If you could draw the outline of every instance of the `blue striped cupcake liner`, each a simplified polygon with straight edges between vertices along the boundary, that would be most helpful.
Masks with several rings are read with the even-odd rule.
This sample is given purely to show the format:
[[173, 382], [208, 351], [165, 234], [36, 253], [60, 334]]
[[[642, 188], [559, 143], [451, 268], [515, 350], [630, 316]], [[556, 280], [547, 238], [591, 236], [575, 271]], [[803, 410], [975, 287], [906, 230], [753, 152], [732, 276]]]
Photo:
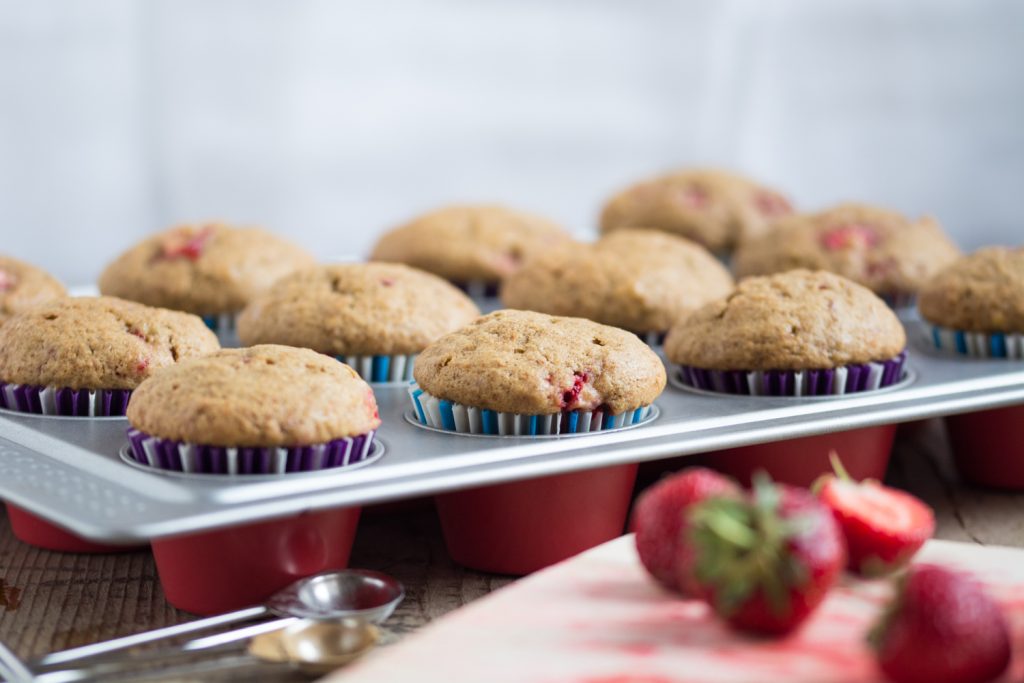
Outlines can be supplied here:
[[827, 369], [750, 371], [742, 370], [710, 370], [688, 366], [676, 366], [675, 378], [683, 385], [699, 389], [721, 393], [762, 396], [818, 396], [843, 395], [877, 390], [895, 384], [903, 379], [907, 352], [903, 351], [897, 356], [886, 361], [850, 365]]
[[222, 345], [234, 344], [238, 344], [237, 329], [237, 313], [225, 313], [220, 314], [200, 316], [208, 328], [216, 334]]
[[189, 473], [237, 475], [282, 474], [341, 468], [369, 462], [380, 451], [373, 448], [375, 430], [366, 434], [308, 446], [287, 447], [227, 447], [192, 444], [153, 436], [135, 429], [129, 429], [127, 455], [136, 463], [162, 470]]
[[371, 383], [408, 382], [413, 379], [413, 370], [416, 354], [406, 355], [372, 355], [368, 356], [340, 355], [333, 356], [338, 360], [352, 367], [360, 376], [363, 380]]
[[609, 430], [639, 424], [651, 415], [652, 409], [649, 405], [615, 415], [602, 411], [575, 411], [541, 415], [507, 413], [466, 406], [429, 395], [414, 382], [408, 390], [417, 420], [420, 424], [437, 429], [459, 433], [498, 436], [546, 436], [564, 434], [577, 434]]
[[123, 389], [105, 390], [76, 389], [4, 383], [0, 382], [0, 407], [8, 410], [39, 415], [75, 417], [117, 417], [124, 416], [132, 391]]
[[1024, 359], [1024, 334], [996, 332], [992, 333], [956, 330], [925, 323], [931, 344], [939, 350], [976, 358], [1001, 358], [1019, 360]]

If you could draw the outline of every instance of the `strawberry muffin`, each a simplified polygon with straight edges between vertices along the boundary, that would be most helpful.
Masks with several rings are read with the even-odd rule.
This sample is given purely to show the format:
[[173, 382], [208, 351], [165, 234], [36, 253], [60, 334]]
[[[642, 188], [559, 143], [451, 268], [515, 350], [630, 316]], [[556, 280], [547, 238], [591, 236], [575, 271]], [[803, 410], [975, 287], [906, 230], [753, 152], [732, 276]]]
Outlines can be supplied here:
[[665, 370], [658, 356], [632, 333], [583, 319], [558, 317], [528, 311], [502, 310], [483, 317], [429, 345], [418, 357], [414, 374], [416, 383], [410, 390], [418, 421], [436, 428], [467, 433], [538, 435], [593, 431], [638, 423], [648, 415], [652, 401], [662, 392], [666, 382]]
[[285, 275], [297, 269], [314, 265], [316, 260], [302, 249], [266, 231], [255, 228], [235, 228], [220, 222], [178, 226], [149, 237], [120, 256], [102, 272], [99, 282], [100, 291], [104, 294], [199, 315], [222, 339], [231, 340], [234, 334], [235, 316], [257, 294]]
[[[360, 466], [372, 463], [383, 451], [373, 441], [380, 419], [373, 391], [352, 369], [335, 359], [311, 350], [275, 345], [261, 345], [242, 349], [228, 349], [166, 369], [139, 385], [128, 409], [128, 457], [141, 467], [202, 477], [219, 476], [243, 478], [261, 475], [332, 477], [336, 483]], [[346, 568], [358, 523], [360, 507], [318, 509], [314, 506], [299, 514], [168, 538], [153, 539], [152, 549], [164, 594], [174, 607], [198, 614], [217, 614], [264, 602], [270, 595], [306, 576]]]
[[327, 468], [352, 464], [365, 458], [380, 420], [373, 391], [348, 365], [310, 350], [276, 345], [262, 345], [241, 349], [226, 349], [178, 364], [138, 386], [127, 413], [134, 458], [142, 463], [167, 470], [233, 473], [268, 473]]
[[383, 235], [373, 249], [370, 260], [404, 263], [438, 275], [465, 289], [476, 298], [495, 296], [501, 280], [516, 271], [525, 259], [569, 239], [563, 228], [547, 219], [501, 206], [489, 205], [466, 205], [444, 207], [419, 217]]
[[763, 234], [772, 222], [792, 213], [792, 207], [784, 195], [745, 177], [719, 170], [695, 169], [680, 171], [638, 183], [613, 196], [604, 206], [600, 219], [601, 230], [605, 233], [625, 228], [653, 228], [689, 238], [718, 254], [729, 254], [742, 239]]
[[334, 357], [350, 365], [368, 382], [411, 381], [415, 356], [434, 340], [467, 324], [480, 315], [479, 309], [467, 295], [440, 277], [401, 264], [367, 263], [322, 266], [298, 271], [283, 278], [250, 302], [238, 319], [239, 339], [246, 345], [273, 343], [309, 348]]
[[943, 269], [924, 285], [917, 303], [922, 316], [931, 326], [931, 338], [936, 347], [971, 356], [1024, 358], [1024, 248], [990, 247], [960, 258]]
[[197, 316], [143, 305], [110, 297], [93, 298], [64, 298], [38, 305], [9, 319], [0, 338], [0, 407], [30, 413], [71, 416], [122, 416], [133, 390], [154, 373], [184, 360], [208, 354], [220, 349], [216, 337]]
[[729, 294], [733, 287], [732, 277], [719, 261], [703, 248], [688, 240], [658, 231], [636, 229], [608, 234], [593, 244], [569, 244], [538, 255], [504, 281], [501, 294], [503, 303], [510, 308], [531, 310], [555, 315], [576, 316], [635, 332], [651, 342], [657, 343], [677, 320], [705, 303]]
[[960, 252], [934, 219], [927, 217], [911, 220], [901, 214], [881, 208], [852, 203], [840, 205], [818, 213], [793, 216], [779, 221], [771, 233], [745, 242], [735, 253], [734, 266], [738, 276], [763, 275], [799, 268], [828, 270], [864, 285], [895, 306], [907, 305], [930, 277], [957, 258]]
[[796, 270], [765, 277], [753, 277], [741, 280], [733, 294], [708, 304], [683, 320], [671, 329], [664, 345], [668, 359], [681, 367], [679, 378], [684, 384], [728, 393], [806, 396], [849, 393], [875, 389], [895, 383], [902, 377], [906, 340], [904, 329], [893, 311], [868, 289], [842, 277], [823, 271]]
[[55, 278], [39, 268], [7, 256], [0, 255], [0, 323], [15, 314], [28, 309], [37, 304], [66, 296], [66, 290]]

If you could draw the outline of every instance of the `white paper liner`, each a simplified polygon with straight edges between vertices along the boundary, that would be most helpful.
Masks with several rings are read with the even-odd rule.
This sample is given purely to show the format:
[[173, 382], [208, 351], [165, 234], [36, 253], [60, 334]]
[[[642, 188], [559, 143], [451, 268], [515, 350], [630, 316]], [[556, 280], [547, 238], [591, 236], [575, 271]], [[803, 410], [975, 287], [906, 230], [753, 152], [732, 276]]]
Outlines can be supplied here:
[[372, 355], [366, 356], [338, 355], [333, 357], [350, 366], [366, 381], [372, 383], [399, 382], [410, 382], [413, 378], [413, 371], [415, 360], [418, 354], [409, 354], [405, 355]]
[[650, 415], [651, 406], [645, 406], [615, 415], [606, 414], [602, 411], [575, 411], [541, 415], [507, 413], [466, 406], [434, 397], [421, 389], [415, 383], [408, 389], [417, 419], [420, 423], [438, 429], [468, 434], [511, 436], [542, 436], [594, 432], [618, 428], [640, 423]]
[[929, 341], [935, 348], [944, 351], [977, 358], [1002, 358], [1018, 360], [1024, 359], [1024, 333], [990, 333], [955, 330], [928, 323], [924, 323]]

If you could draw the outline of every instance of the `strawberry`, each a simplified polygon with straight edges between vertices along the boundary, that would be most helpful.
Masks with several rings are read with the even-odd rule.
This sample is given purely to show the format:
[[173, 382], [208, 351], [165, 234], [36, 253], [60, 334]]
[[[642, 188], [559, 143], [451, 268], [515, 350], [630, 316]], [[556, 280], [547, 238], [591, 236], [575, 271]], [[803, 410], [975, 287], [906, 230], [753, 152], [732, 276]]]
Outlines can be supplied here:
[[832, 453], [832, 464], [836, 475], [825, 475], [815, 482], [813, 489], [824, 504], [831, 509], [845, 536], [848, 552], [848, 568], [852, 571], [867, 576], [879, 576], [905, 565], [933, 534], [935, 527], [934, 513], [929, 506], [911, 494], [885, 486], [874, 480], [854, 481], [846, 472], [837, 455]]
[[875, 650], [878, 664], [886, 676], [897, 683], [983, 683], [999, 677], [1008, 667], [1011, 649], [1006, 621], [1000, 609], [970, 576], [933, 565], [922, 564], [911, 567], [898, 588], [896, 598], [868, 637]]
[[782, 635], [794, 630], [817, 608], [845, 565], [845, 547], [841, 532], [830, 511], [806, 490], [772, 482], [762, 475], [755, 479], [753, 490], [741, 499], [716, 498], [700, 503], [690, 511], [690, 550], [694, 553], [695, 579], [705, 601], [734, 628], [766, 635]]
[[634, 508], [632, 520], [637, 550], [642, 563], [649, 573], [666, 588], [686, 593], [686, 589], [679, 579], [683, 574], [679, 563], [684, 558], [680, 547], [684, 540], [683, 530], [686, 512], [689, 507], [712, 496], [739, 494], [740, 489], [732, 480], [706, 468], [693, 467], [664, 479], [644, 491], [638, 498]]

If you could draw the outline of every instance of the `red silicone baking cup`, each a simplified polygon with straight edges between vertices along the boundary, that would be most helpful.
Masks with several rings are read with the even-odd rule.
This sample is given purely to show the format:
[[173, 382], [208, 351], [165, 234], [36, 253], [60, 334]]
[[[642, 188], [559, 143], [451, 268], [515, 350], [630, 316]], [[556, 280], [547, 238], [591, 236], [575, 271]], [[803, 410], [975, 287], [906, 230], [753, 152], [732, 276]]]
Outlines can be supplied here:
[[468, 568], [501, 574], [524, 575], [561, 561], [623, 533], [637, 469], [634, 463], [438, 494], [435, 498], [449, 555], [453, 561]]
[[753, 474], [758, 471], [766, 471], [773, 480], [798, 486], [808, 487], [821, 475], [832, 471], [829, 455], [833, 451], [839, 456], [844, 467], [852, 477], [859, 480], [866, 478], [883, 479], [889, 462], [897, 425], [889, 424], [728, 449], [678, 458], [658, 463], [667, 471], [695, 465], [709, 467], [733, 477], [749, 486]]
[[1006, 490], [1024, 490], [1024, 404], [1008, 407], [964, 414], [947, 416], [945, 421], [956, 467], [963, 479], [979, 485]]
[[[160, 580], [167, 600], [178, 609], [201, 615], [215, 614], [261, 603], [281, 589], [299, 579], [325, 571], [346, 568], [361, 510], [360, 506], [294, 515], [286, 518], [225, 528], [166, 539], [153, 540], [151, 544]], [[319, 444], [284, 448], [231, 448], [191, 444], [155, 437], [134, 429], [128, 429], [129, 446], [124, 456], [142, 467], [194, 476], [222, 476], [244, 479], [254, 476], [291, 476], [356, 467], [374, 461], [382, 452], [373, 432]]]
[[153, 541], [152, 548], [162, 587], [167, 601], [181, 610], [200, 615], [212, 615], [262, 603], [273, 594], [297, 580], [325, 571], [347, 568], [360, 514], [358, 506], [306, 513], [286, 518]]
[[140, 546], [135, 545], [123, 546], [103, 544], [90, 541], [74, 534], [8, 502], [5, 506], [13, 534], [21, 541], [33, 546], [52, 551], [75, 553], [110, 553], [137, 550]]

